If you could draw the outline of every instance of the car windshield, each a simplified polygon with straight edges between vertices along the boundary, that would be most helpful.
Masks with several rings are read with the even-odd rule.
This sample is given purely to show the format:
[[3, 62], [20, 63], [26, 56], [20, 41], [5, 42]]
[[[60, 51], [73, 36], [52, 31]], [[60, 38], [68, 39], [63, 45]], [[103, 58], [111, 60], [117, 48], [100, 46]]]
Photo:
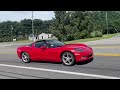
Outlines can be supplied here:
[[56, 40], [49, 40], [46, 42], [49, 46], [50, 47], [55, 48], [56, 47], [60, 47], [64, 45], [65, 44], [61, 42]]

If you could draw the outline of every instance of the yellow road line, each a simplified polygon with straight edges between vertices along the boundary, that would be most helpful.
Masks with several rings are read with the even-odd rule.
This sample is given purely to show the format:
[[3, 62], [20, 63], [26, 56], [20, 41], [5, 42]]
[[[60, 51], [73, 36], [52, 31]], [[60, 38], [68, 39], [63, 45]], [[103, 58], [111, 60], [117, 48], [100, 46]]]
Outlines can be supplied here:
[[120, 46], [93, 46], [93, 48], [120, 48]]
[[110, 54], [100, 53], [96, 53], [93, 55], [98, 56], [120, 56], [120, 54]]
[[[120, 56], [120, 54], [116, 54], [108, 53], [94, 53], [94, 56]], [[12, 53], [6, 52], [2, 53], [1, 51], [0, 54], [16, 54], [17, 56], [17, 53], [13, 53], [12, 51]]]

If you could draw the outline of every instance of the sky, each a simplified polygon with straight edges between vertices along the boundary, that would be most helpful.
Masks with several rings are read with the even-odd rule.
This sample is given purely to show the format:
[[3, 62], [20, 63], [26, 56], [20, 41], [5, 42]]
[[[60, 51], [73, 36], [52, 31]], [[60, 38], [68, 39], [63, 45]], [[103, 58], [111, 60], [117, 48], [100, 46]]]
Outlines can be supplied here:
[[[32, 19], [32, 11], [0, 11], [0, 22], [7, 21], [18, 21], [18, 22], [24, 19]], [[54, 12], [52, 11], [35, 11], [33, 12], [34, 18], [35, 19], [48, 20], [52, 20], [50, 19], [54, 18]]]

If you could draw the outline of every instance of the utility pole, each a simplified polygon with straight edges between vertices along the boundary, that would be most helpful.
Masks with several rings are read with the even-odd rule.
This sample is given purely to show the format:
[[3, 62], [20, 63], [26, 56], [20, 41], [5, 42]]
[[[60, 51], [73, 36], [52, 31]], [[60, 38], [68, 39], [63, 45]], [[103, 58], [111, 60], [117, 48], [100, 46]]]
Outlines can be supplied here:
[[11, 39], [14, 39], [12, 38], [13, 34], [12, 36], [13, 27], [11, 25]]
[[34, 30], [33, 21], [33, 16], [34, 18], [33, 14], [33, 10], [32, 13], [32, 28], [33, 40], [34, 43]]
[[106, 11], [106, 19], [107, 31], [107, 35], [108, 33], [108, 15]]

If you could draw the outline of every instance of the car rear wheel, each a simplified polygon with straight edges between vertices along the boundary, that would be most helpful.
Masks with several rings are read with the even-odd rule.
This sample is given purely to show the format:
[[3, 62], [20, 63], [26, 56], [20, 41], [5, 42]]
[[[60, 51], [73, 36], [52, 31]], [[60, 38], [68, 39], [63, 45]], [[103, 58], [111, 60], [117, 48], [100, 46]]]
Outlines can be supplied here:
[[73, 66], [75, 63], [75, 58], [73, 54], [69, 52], [64, 52], [61, 57], [63, 64], [67, 66]]
[[28, 53], [27, 52], [23, 52], [21, 56], [22, 57], [22, 61], [25, 63], [29, 63], [30, 61], [30, 57]]

